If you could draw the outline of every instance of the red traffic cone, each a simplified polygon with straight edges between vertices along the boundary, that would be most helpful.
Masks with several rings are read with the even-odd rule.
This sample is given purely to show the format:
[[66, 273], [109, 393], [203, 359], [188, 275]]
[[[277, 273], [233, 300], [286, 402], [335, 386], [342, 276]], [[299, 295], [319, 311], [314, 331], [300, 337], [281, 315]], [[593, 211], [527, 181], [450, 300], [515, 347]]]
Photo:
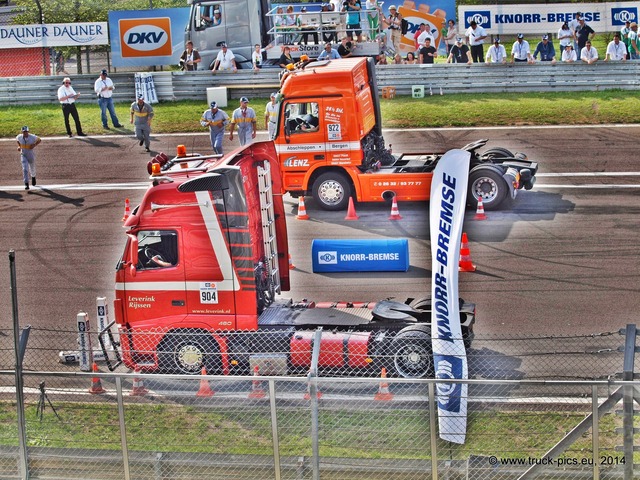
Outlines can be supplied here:
[[381, 380], [379, 386], [378, 392], [374, 396], [374, 400], [379, 401], [389, 401], [393, 399], [393, 394], [389, 390], [389, 386], [386, 380], [387, 376], [386, 372], [386, 368], [383, 367], [381, 370]]
[[[267, 392], [262, 388], [262, 384], [260, 380], [252, 380], [252, 388], [249, 394], [248, 393], [248, 398], [253, 399], [260, 399], [265, 397]], [[259, 376], [259, 368], [257, 364], [254, 368], [253, 376]]]
[[[196, 394], [197, 397], [209, 397], [213, 396], [215, 392], [211, 388], [207, 379], [200, 379], [200, 386], [198, 391]], [[201, 372], [201, 375], [207, 375], [206, 369], [203, 365]]]
[[299, 201], [298, 212], [296, 216], [296, 219], [301, 220], [307, 220], [310, 218], [307, 214], [304, 200], [304, 196], [299, 196]]
[[[89, 390], [90, 395], [91, 394], [101, 394], [106, 393], [106, 390], [102, 387], [100, 378], [96, 376], [95, 375], [92, 379], [92, 384]], [[94, 374], [98, 372], [98, 367], [96, 363], [94, 362], [92, 366], [92, 370]]]
[[[307, 380], [307, 384], [306, 391], [303, 397], [304, 400], [310, 400], [311, 398], [311, 394], [310, 390], [311, 382]], [[320, 387], [316, 387], [316, 398], [318, 399], [322, 398], [322, 393], [319, 388]]]
[[482, 200], [482, 197], [478, 197], [477, 210], [475, 216], [474, 215], [474, 220], [485, 220], [488, 218], [485, 214], [484, 208]]
[[[148, 390], [144, 387], [142, 379], [134, 376], [132, 389], [129, 396], [143, 396], [148, 393]], [[134, 375], [140, 373], [138, 369], [134, 369]]]
[[288, 254], [288, 258], [289, 270], [292, 270], [296, 268], [294, 264], [293, 263], [292, 259], [291, 254]]
[[131, 213], [130, 206], [130, 202], [128, 198], [125, 201], [125, 205], [124, 214], [122, 220], [123, 222], [127, 220]]
[[348, 211], [345, 220], [358, 220], [359, 218], [360, 217], [356, 214], [353, 199], [352, 197], [349, 198]]
[[460, 254], [459, 267], [459, 271], [464, 272], [472, 272], [476, 271], [476, 266], [472, 262], [468, 242], [467, 234], [463, 232], [462, 235]]
[[394, 194], [393, 198], [391, 210], [391, 213], [389, 217], [389, 220], [398, 220], [402, 219], [402, 217], [399, 213], [396, 197]]

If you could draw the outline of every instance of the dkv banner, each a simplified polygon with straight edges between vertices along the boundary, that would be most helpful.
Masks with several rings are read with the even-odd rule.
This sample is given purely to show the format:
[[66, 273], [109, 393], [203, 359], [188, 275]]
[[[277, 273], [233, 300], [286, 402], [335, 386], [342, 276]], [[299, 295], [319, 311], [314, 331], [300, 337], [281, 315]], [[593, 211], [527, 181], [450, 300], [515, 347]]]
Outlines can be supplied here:
[[[447, 152], [439, 161], [433, 174], [430, 203], [430, 231], [432, 262], [432, 346], [436, 379], [468, 379], [468, 373], [466, 353], [462, 338], [459, 316], [458, 274], [459, 252], [466, 201], [470, 159], [470, 152], [458, 149]], [[467, 412], [467, 384], [459, 383], [436, 383], [440, 437], [444, 440], [460, 444], [465, 443]]]

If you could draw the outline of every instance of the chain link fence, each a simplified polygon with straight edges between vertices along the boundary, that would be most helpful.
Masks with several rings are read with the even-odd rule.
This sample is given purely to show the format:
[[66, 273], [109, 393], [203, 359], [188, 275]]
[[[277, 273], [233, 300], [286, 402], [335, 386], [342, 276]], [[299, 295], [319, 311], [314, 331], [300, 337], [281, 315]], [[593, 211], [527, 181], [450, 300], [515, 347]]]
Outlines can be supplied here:
[[[111, 373], [97, 352], [98, 371], [82, 372], [76, 360], [78, 332], [30, 328], [22, 365], [16, 376], [13, 330], [0, 330], [0, 478], [129, 479], [267, 479], [461, 479], [572, 478], [631, 479], [633, 474], [633, 452], [627, 457], [623, 448], [631, 417], [631, 441], [633, 446], [633, 400], [640, 383], [619, 381], [625, 360], [625, 338], [619, 331], [587, 336], [529, 338], [476, 336], [467, 350], [469, 372], [466, 427], [459, 419], [453, 428], [467, 433], [463, 445], [440, 440], [437, 403], [440, 391], [432, 379], [403, 379], [395, 370], [391, 352], [380, 352], [380, 358], [358, 357], [359, 333], [353, 333], [355, 339], [335, 338], [336, 342], [314, 342], [314, 336], [337, 335], [326, 331], [285, 341], [273, 332], [236, 334], [226, 341], [252, 348], [260, 341], [263, 354], [250, 358], [229, 355], [225, 364], [217, 353], [217, 364], [193, 348], [205, 335], [178, 332], [157, 352], [172, 355], [179, 352], [192, 375], [131, 372], [123, 363]], [[156, 352], [149, 346], [124, 352], [141, 364]], [[317, 376], [309, 374], [308, 361], [314, 353], [312, 343], [320, 345]], [[139, 339], [118, 339], [138, 346], [160, 332], [138, 333]], [[210, 364], [214, 373], [236, 372], [240, 375], [197, 375]], [[202, 348], [221, 348], [223, 333]], [[116, 362], [115, 351], [106, 346], [110, 361]], [[91, 333], [94, 350], [99, 343], [96, 332]], [[380, 376], [385, 365], [389, 367], [387, 379]]]

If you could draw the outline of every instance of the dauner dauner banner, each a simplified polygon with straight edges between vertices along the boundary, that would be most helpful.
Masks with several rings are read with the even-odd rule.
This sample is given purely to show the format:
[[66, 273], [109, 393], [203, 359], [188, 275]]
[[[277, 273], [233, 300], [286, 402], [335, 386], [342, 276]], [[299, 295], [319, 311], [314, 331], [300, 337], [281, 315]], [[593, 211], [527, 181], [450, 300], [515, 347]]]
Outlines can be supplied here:
[[4, 49], [15, 48], [23, 48], [69, 46], [102, 45], [108, 44], [107, 22], [83, 22], [85, 23], [51, 24], [0, 26], [0, 48]]
[[[434, 170], [431, 188], [430, 209], [430, 231], [432, 262], [432, 343], [436, 379], [467, 379], [468, 372], [466, 354], [460, 325], [458, 283], [459, 248], [461, 239], [466, 199], [470, 158], [470, 152], [462, 150], [451, 150], [444, 155]], [[437, 396], [440, 438], [455, 443], [464, 444], [466, 435], [467, 397], [467, 385], [462, 383], [437, 383]]]

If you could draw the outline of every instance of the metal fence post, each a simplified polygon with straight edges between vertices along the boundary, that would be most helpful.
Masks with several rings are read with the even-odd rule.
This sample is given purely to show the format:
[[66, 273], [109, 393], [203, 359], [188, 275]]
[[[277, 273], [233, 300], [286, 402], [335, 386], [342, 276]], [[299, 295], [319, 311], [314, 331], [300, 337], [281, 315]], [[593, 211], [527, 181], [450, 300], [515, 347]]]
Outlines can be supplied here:
[[317, 380], [318, 364], [322, 333], [322, 327], [318, 327], [314, 335], [314, 340], [312, 353], [311, 366], [309, 374], [309, 378], [311, 417], [312, 454], [313, 476], [313, 480], [320, 480], [320, 464], [319, 441], [319, 404], [317, 396]]
[[279, 444], [279, 439], [276, 404], [275, 393], [275, 384], [274, 380], [268, 380], [269, 391], [269, 395], [271, 418], [274, 462], [274, 468], [275, 480], [280, 480], [281, 474]]
[[130, 480], [130, 473], [128, 451], [126, 432], [126, 425], [124, 415], [124, 409], [122, 387], [122, 380], [120, 376], [116, 376], [115, 380], [117, 397], [118, 413], [121, 441], [121, 445], [123, 460], [124, 476], [125, 480]]
[[429, 414], [430, 434], [431, 454], [431, 458], [432, 480], [438, 480], [437, 453], [437, 440], [436, 417], [435, 385], [432, 381], [428, 385], [428, 402]]
[[17, 290], [17, 283], [15, 263], [15, 250], [9, 250], [10, 274], [10, 284], [12, 304], [13, 329], [14, 335], [15, 365], [16, 405], [17, 410], [19, 451], [19, 463], [18, 468], [21, 478], [27, 480], [30, 478], [28, 465], [28, 459], [24, 397], [23, 364], [23, 357], [20, 347], [18, 311]]
[[598, 388], [596, 385], [592, 385], [592, 414], [593, 418], [592, 429], [592, 448], [593, 470], [593, 480], [599, 480], [599, 426], [598, 403]]
[[[634, 390], [633, 386], [623, 386], [623, 447], [625, 463], [624, 468], [624, 480], [632, 480], [633, 476], [634, 440], [633, 436], [634, 434]], [[623, 381], [634, 381], [634, 364], [637, 329], [635, 324], [627, 324], [625, 332], [625, 338], [623, 376]]]

